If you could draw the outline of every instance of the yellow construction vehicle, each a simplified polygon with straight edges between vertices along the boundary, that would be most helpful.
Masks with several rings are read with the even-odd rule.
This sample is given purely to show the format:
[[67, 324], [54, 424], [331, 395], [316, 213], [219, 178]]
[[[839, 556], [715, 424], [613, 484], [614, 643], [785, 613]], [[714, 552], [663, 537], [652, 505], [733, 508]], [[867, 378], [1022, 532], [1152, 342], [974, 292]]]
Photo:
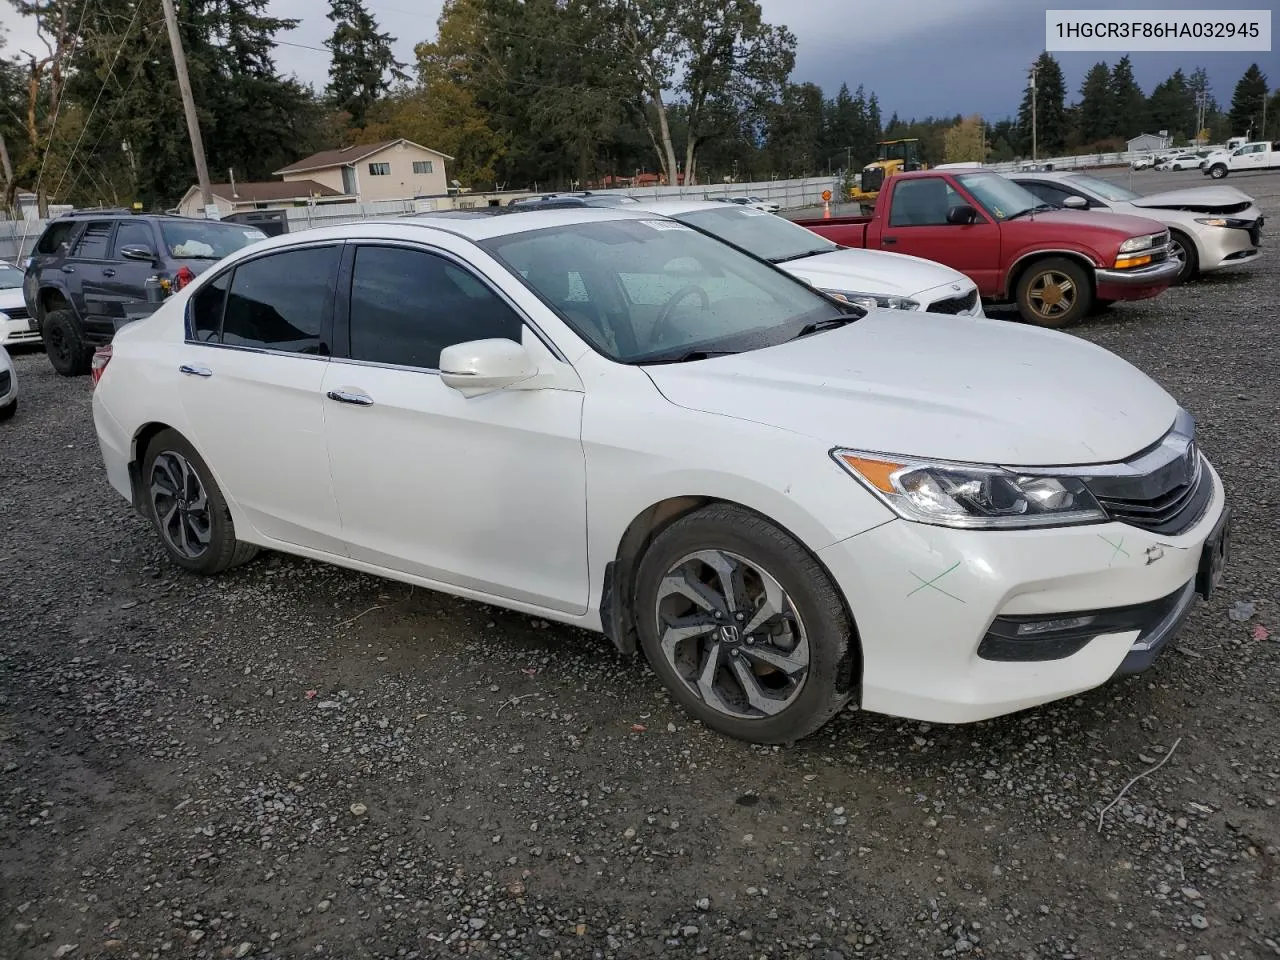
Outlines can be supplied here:
[[920, 163], [919, 140], [915, 138], [879, 141], [877, 160], [866, 165], [861, 172], [860, 182], [850, 188], [849, 201], [860, 204], [865, 208], [873, 207], [884, 181], [896, 173], [927, 169], [927, 165]]

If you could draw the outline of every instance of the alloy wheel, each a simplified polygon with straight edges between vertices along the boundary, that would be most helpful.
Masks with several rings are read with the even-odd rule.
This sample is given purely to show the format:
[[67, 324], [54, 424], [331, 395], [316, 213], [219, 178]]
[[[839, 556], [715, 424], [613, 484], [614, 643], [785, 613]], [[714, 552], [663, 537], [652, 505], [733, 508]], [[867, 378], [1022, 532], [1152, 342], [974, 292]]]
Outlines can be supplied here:
[[208, 551], [212, 535], [208, 498], [199, 476], [188, 460], [180, 454], [172, 451], [164, 451], [155, 458], [152, 466], [150, 491], [152, 504], [160, 533], [174, 551], [187, 558], [196, 559]]
[[1027, 292], [1030, 307], [1037, 315], [1045, 319], [1051, 319], [1069, 313], [1076, 303], [1077, 293], [1074, 281], [1064, 273], [1054, 270], [1047, 270], [1035, 277]]
[[752, 720], [775, 716], [795, 702], [804, 685], [810, 665], [810, 641], [792, 600], [772, 574], [743, 557], [721, 550], [704, 550], [687, 555], [671, 566], [658, 589], [655, 612], [658, 638], [664, 659], [690, 691], [710, 708], [731, 718]]
[[1184, 269], [1187, 261], [1187, 251], [1181, 242], [1175, 237], [1171, 237], [1169, 245], [1169, 257], [1180, 265], [1180, 273]]

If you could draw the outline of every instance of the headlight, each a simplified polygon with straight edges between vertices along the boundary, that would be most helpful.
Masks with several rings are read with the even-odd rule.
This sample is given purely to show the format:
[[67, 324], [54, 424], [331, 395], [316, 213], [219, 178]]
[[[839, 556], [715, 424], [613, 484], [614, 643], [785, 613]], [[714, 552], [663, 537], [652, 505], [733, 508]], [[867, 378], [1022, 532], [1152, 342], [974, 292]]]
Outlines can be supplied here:
[[1246, 228], [1251, 226], [1251, 221], [1237, 218], [1213, 217], [1209, 218], [1196, 218], [1196, 222], [1202, 224], [1215, 227], [1240, 228]]
[[1146, 235], [1144, 236], [1131, 238], [1122, 242], [1119, 248], [1119, 253], [1128, 253], [1147, 249], [1153, 245], [1153, 235]]
[[887, 309], [916, 310], [920, 309], [920, 304], [912, 299], [895, 296], [827, 289], [825, 292], [837, 299], [870, 309], [878, 307]]
[[831, 452], [836, 462], [904, 519], [941, 526], [971, 529], [1001, 529], [1103, 522], [1107, 516], [1080, 479], [1070, 477], [1028, 476], [994, 466], [935, 462], [838, 449]]

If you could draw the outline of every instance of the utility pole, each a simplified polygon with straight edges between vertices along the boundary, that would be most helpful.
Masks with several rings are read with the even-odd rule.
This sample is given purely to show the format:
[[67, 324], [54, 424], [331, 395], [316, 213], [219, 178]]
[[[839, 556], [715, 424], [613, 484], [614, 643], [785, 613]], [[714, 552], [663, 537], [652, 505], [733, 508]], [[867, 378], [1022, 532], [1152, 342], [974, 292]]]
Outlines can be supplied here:
[[1031, 102], [1032, 114], [1032, 161], [1037, 161], [1037, 88], [1036, 79], [1038, 66], [1034, 63], [1030, 70], [1031, 90], [1032, 98]]
[[206, 208], [213, 203], [209, 177], [196, 108], [191, 90], [186, 59], [180, 36], [173, 0], [161, 0], [165, 18], [183, 104], [202, 200], [202, 206]]

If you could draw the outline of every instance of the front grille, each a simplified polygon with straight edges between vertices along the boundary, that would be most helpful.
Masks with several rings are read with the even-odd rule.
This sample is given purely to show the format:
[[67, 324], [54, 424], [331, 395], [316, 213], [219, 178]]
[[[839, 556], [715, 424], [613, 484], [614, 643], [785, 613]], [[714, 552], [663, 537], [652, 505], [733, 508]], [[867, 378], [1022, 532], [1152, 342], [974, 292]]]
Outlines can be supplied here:
[[968, 293], [960, 296], [948, 298], [936, 301], [927, 307], [928, 312], [952, 315], [966, 314], [974, 308], [978, 299], [978, 293], [975, 287]]
[[1111, 519], [1162, 535], [1176, 535], [1186, 530], [1202, 517], [1211, 499], [1213, 490], [1211, 475], [1204, 467], [1203, 459], [1193, 444], [1189, 447], [1190, 455], [1173, 461], [1145, 475], [1094, 477], [1086, 480], [1086, 484]]
[[29, 311], [24, 307], [15, 307], [0, 309], [0, 313], [2, 313], [12, 320], [24, 320], [29, 318]]
[[10, 392], [12, 385], [12, 376], [10, 370], [0, 371], [0, 397], [4, 397]]

